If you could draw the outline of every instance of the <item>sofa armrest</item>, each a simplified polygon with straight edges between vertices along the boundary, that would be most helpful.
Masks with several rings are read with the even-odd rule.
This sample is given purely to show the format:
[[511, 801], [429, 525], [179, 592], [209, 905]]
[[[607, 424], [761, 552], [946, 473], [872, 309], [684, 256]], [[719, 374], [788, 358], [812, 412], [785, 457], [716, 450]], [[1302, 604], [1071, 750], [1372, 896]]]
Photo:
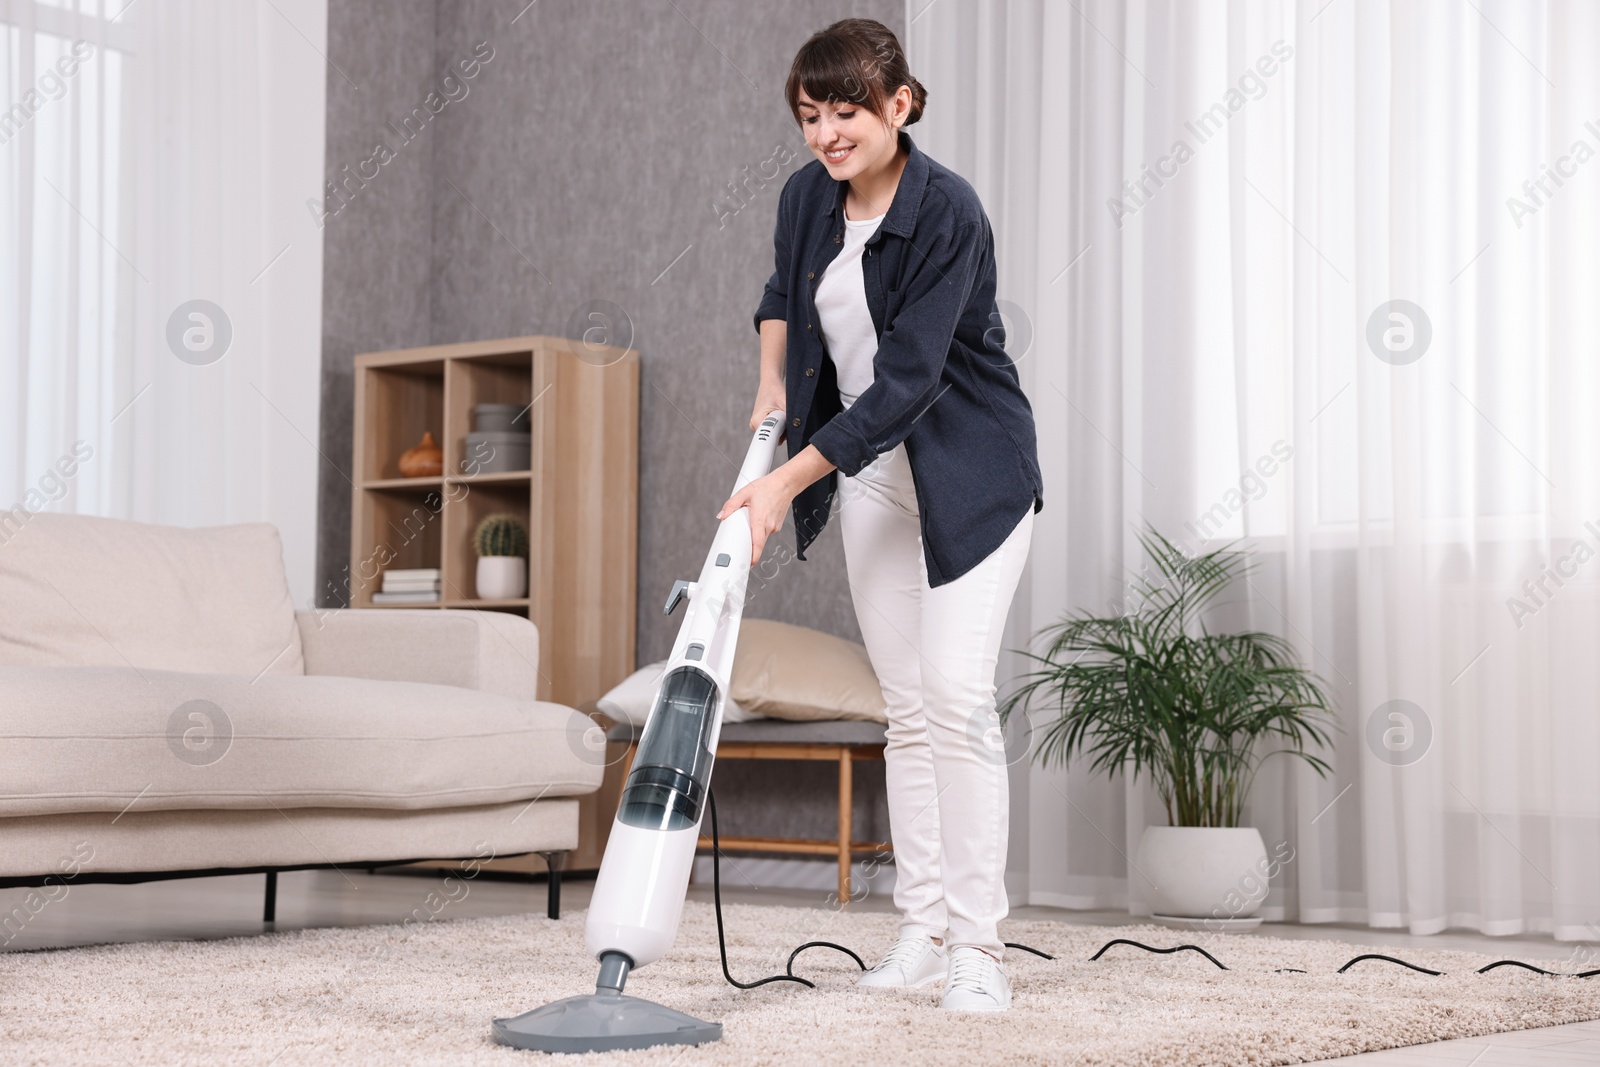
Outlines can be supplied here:
[[537, 699], [539, 645], [537, 627], [525, 617], [502, 612], [446, 609], [336, 609], [296, 612], [302, 643], [306, 674], [445, 684], [489, 692], [523, 700]]

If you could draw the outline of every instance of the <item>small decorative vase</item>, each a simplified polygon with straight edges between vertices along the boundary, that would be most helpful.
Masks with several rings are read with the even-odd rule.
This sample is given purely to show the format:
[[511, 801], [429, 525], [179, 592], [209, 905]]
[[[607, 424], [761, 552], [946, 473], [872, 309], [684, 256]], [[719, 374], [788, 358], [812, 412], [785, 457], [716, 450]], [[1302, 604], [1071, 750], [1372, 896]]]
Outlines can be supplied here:
[[527, 560], [520, 556], [480, 556], [477, 561], [476, 578], [476, 594], [478, 598], [487, 600], [520, 598], [527, 593]]
[[419, 444], [403, 453], [399, 458], [398, 467], [403, 477], [435, 477], [441, 475], [443, 468], [443, 457], [442, 450], [435, 441], [430, 431], [425, 431]]

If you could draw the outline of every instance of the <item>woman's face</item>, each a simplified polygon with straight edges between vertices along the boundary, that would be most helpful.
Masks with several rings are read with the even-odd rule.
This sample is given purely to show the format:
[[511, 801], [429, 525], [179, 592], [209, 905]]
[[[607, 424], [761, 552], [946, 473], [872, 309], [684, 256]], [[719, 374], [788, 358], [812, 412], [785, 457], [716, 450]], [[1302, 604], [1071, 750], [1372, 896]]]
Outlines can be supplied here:
[[903, 85], [891, 100], [888, 121], [863, 105], [846, 102], [815, 102], [802, 89], [797, 98], [801, 124], [809, 147], [835, 180], [849, 180], [869, 170], [887, 165], [897, 149], [897, 132], [909, 113], [911, 98], [910, 88]]

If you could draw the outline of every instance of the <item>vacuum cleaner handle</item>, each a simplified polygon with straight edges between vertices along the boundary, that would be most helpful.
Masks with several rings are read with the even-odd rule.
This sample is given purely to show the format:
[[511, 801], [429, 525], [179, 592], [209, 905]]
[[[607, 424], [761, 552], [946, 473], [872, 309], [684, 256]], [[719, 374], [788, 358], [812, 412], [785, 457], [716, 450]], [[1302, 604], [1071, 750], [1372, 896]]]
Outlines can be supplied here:
[[[669, 659], [669, 671], [697, 645], [704, 651], [693, 659], [713, 672], [725, 690], [731, 674], [733, 649], [743, 608], [753, 542], [748, 507], [741, 507], [720, 521], [697, 579], [691, 583], [675, 583], [664, 608], [670, 615], [680, 602], [690, 605]], [[755, 431], [731, 492], [735, 492], [771, 471], [778, 439], [782, 432], [784, 411], [770, 411]]]
[[750, 482], [770, 472], [777, 443], [782, 434], [785, 411], [776, 409], [766, 415], [756, 430], [733, 490], [736, 492]]
[[[770, 472], [778, 440], [781, 436], [785, 412], [775, 409], [765, 416], [755, 432], [732, 490], [735, 494], [746, 485]], [[738, 548], [739, 532], [748, 532], [748, 507], [742, 507], [722, 520], [701, 576], [727, 564], [720, 561], [731, 540]], [[672, 615], [679, 605], [691, 599], [699, 584], [680, 579], [675, 581], [662, 608], [665, 615]], [[752, 547], [747, 538], [743, 546], [743, 558], [748, 558]]]

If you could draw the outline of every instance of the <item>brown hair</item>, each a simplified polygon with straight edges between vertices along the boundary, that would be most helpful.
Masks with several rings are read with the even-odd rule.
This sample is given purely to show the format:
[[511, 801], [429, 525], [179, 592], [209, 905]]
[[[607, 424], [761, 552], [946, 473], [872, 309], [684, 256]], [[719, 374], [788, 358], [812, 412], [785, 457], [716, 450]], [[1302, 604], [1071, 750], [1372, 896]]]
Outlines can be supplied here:
[[798, 98], [802, 88], [813, 101], [846, 102], [864, 105], [886, 121], [890, 100], [901, 85], [909, 86], [913, 100], [904, 125], [911, 125], [920, 118], [926, 103], [926, 90], [911, 74], [903, 51], [894, 33], [881, 23], [871, 19], [853, 18], [841, 20], [812, 35], [799, 50], [792, 64], [785, 87], [786, 100], [797, 123], [801, 121]]

